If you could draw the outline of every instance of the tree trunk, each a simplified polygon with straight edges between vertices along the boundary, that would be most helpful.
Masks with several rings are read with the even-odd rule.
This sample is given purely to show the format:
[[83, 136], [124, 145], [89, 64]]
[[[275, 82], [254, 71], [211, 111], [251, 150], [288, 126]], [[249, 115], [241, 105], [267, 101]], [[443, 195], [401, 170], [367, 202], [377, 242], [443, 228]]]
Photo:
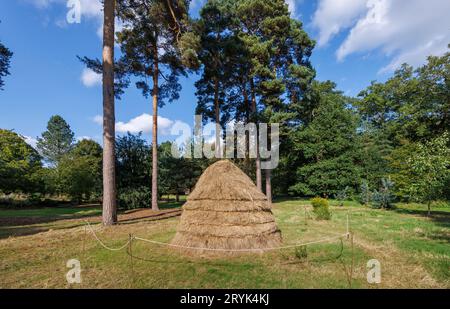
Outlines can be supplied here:
[[157, 40], [156, 38], [154, 46], [155, 59], [154, 63], [153, 80], [153, 117], [152, 140], [152, 200], [151, 204], [152, 210], [159, 210], [158, 203], [158, 140], [158, 102], [159, 72], [158, 53]]
[[220, 116], [219, 95], [219, 83], [217, 75], [215, 78], [214, 91], [214, 108], [215, 114], [216, 128], [215, 149], [215, 154], [216, 158], [221, 158], [222, 156], [221, 152], [220, 137], [220, 131], [221, 127], [220, 122]]
[[431, 214], [431, 203], [432, 202], [428, 201], [427, 206], [428, 209], [427, 216], [430, 216]]
[[[243, 92], [244, 104], [246, 113], [245, 118], [246, 116], [246, 124], [250, 123], [250, 112], [251, 106], [249, 106], [249, 103], [247, 89], [247, 83], [244, 79], [243, 84]], [[246, 172], [249, 172], [251, 164], [250, 159], [250, 133], [246, 131], [245, 159], [245, 163], [244, 165], [246, 169]]]
[[116, 182], [115, 177], [115, 124], [114, 79], [114, 44], [115, 26], [114, 22], [115, 16], [115, 0], [105, 0], [104, 5], [104, 22], [103, 45], [103, 202], [102, 200], [103, 208], [102, 216], [103, 225], [108, 226], [115, 224], [117, 220]]
[[271, 171], [270, 169], [266, 169], [265, 172], [266, 191], [266, 195], [269, 203], [271, 204], [272, 202], [272, 195], [271, 178]]
[[[258, 132], [259, 134], [259, 130], [257, 127], [257, 131], [256, 146], [255, 144], [257, 157], [256, 160], [256, 185], [259, 190], [262, 191], [262, 184], [261, 165], [259, 153], [259, 139]], [[250, 79], [251, 87], [252, 103], [252, 107], [253, 121], [255, 121], [256, 126], [258, 126], [257, 117], [257, 113], [256, 98], [254, 86], [253, 78]]]
[[180, 201], [180, 197], [178, 191], [176, 194], [176, 202], [179, 202]]

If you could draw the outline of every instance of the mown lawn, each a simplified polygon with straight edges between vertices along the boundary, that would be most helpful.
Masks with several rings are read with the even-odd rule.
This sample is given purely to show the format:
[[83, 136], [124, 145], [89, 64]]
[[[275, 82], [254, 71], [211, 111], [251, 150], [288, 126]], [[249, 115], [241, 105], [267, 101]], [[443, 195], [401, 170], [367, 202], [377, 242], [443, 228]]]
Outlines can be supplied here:
[[[434, 214], [428, 219], [424, 205], [397, 205], [397, 209], [389, 211], [370, 209], [353, 202], [346, 202], [343, 208], [332, 202], [332, 221], [317, 221], [311, 218], [311, 208], [308, 200], [284, 200], [274, 204], [274, 212], [278, 225], [282, 232], [285, 245], [314, 241], [346, 232], [347, 214], [350, 218], [350, 229], [354, 235], [354, 247], [348, 239], [310, 245], [303, 249], [287, 249], [261, 254], [215, 257], [217, 258], [189, 256], [173, 249], [140, 241], [134, 241], [131, 248], [132, 259], [126, 249], [119, 251], [110, 251], [103, 249], [85, 227], [83, 218], [98, 215], [99, 209], [94, 207], [87, 213], [80, 208], [75, 211], [71, 207], [65, 212], [60, 209], [32, 210], [0, 210], [0, 217], [37, 216], [52, 218], [45, 222], [21, 226], [21, 230], [29, 229], [30, 235], [13, 237], [15, 226], [0, 226], [0, 288], [23, 287], [54, 288], [349, 288], [450, 288], [450, 207], [434, 208]], [[98, 237], [111, 247], [119, 247], [127, 241], [130, 234], [148, 239], [169, 242], [174, 235], [179, 217], [155, 221], [137, 220], [109, 228], [93, 225]], [[67, 261], [73, 258], [80, 260], [82, 269], [82, 284], [69, 286], [65, 278]], [[371, 259], [377, 259], [381, 262], [382, 282], [378, 285], [367, 284], [367, 261]], [[38, 224], [46, 227], [40, 231]]]

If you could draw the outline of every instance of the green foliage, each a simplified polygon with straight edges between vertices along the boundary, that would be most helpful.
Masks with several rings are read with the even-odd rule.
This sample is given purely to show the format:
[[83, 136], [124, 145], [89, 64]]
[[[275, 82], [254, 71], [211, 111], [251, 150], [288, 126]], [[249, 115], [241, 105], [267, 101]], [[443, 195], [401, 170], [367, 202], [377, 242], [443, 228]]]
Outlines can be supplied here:
[[319, 92], [320, 99], [314, 113], [312, 120], [306, 128], [300, 127], [296, 130], [294, 149], [298, 151], [298, 155], [303, 159], [297, 170], [297, 181], [290, 189], [293, 193], [314, 196], [312, 195], [332, 196], [347, 187], [356, 188], [359, 182], [361, 170], [358, 164], [358, 141], [356, 133], [357, 121], [352, 111], [346, 108], [348, 100], [339, 92], [334, 89], [335, 85], [330, 83], [321, 84], [316, 82], [314, 85], [315, 91]]
[[339, 206], [344, 206], [344, 201], [348, 199], [349, 195], [349, 191], [350, 191], [348, 186], [346, 186], [343, 190], [339, 190], [335, 195], [336, 200], [339, 202]]
[[116, 142], [116, 158], [117, 180], [117, 184], [119, 191], [131, 188], [149, 187], [151, 182], [151, 154], [149, 146], [140, 134], [135, 135], [128, 133], [126, 135], [117, 137]]
[[203, 170], [197, 159], [177, 158], [173, 157], [171, 152], [172, 146], [172, 142], [165, 142], [160, 145], [159, 150], [160, 181], [159, 183], [161, 194], [174, 194], [178, 197], [179, 195], [191, 190], [194, 186], [198, 178], [201, 174]]
[[61, 116], [57, 115], [51, 117], [47, 125], [47, 130], [42, 133], [42, 137], [38, 138], [37, 147], [42, 155], [47, 161], [53, 165], [57, 165], [64, 155], [68, 153], [71, 149], [73, 145], [74, 139], [74, 134], [70, 127], [64, 119]]
[[38, 186], [38, 174], [42, 168], [41, 159], [37, 151], [25, 142], [24, 138], [12, 131], [0, 129], [0, 191], [7, 193], [19, 191], [22, 192], [33, 192]]
[[360, 203], [367, 206], [368, 205], [369, 205], [372, 199], [372, 193], [370, 190], [370, 189], [369, 185], [367, 181], [363, 181], [360, 186], [360, 192], [359, 199]]
[[392, 205], [394, 199], [392, 191], [394, 187], [394, 183], [389, 179], [384, 179], [384, 177], [381, 181], [381, 184], [379, 190], [375, 190], [372, 195], [372, 201], [373, 201], [372, 205], [374, 208], [385, 209], [390, 209], [393, 207], [393, 203]]
[[120, 188], [119, 190], [118, 199], [119, 207], [123, 209], [147, 208], [150, 206], [151, 196], [151, 191], [149, 185], [145, 186]]
[[318, 198], [314, 198], [310, 201], [313, 207], [313, 211], [316, 216], [317, 220], [330, 220], [331, 218], [331, 213], [329, 209], [329, 204], [327, 199], [316, 197]]
[[450, 172], [450, 149], [449, 147], [450, 141], [448, 132], [443, 134], [443, 135], [424, 143], [419, 143], [417, 146], [417, 150], [408, 158], [407, 163], [411, 169], [411, 174], [415, 176], [409, 187], [411, 194], [411, 196], [422, 202], [430, 203], [433, 200], [444, 198], [445, 188], [448, 183]]
[[99, 144], [90, 140], [83, 140], [78, 142], [71, 151], [60, 159], [56, 172], [57, 173], [58, 191], [69, 195], [75, 202], [81, 202], [84, 200], [89, 200], [94, 196], [99, 197], [101, 190], [101, 172], [102, 150]]
[[13, 55], [13, 53], [5, 46], [0, 42], [0, 90], [3, 90], [4, 82], [4, 77], [5, 77], [10, 74], [9, 70], [10, 66], [10, 62]]
[[302, 246], [295, 248], [295, 255], [297, 259], [302, 260], [302, 261], [307, 259], [308, 257], [308, 255], [307, 246]]
[[395, 145], [404, 139], [415, 141], [435, 137], [447, 131], [450, 126], [450, 117], [448, 112], [450, 105], [448, 98], [448, 81], [450, 77], [450, 51], [440, 57], [429, 57], [427, 64], [414, 70], [410, 65], [404, 65], [395, 72], [394, 76], [384, 83], [374, 83], [365, 90], [360, 93], [359, 110], [364, 119], [368, 120], [374, 127], [382, 131]]

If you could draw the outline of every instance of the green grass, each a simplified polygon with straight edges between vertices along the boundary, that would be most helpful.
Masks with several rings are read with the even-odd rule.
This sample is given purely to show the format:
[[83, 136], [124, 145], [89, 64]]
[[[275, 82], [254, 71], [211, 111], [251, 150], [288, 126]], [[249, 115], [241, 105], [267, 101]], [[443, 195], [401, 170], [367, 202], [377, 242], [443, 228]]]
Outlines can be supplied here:
[[[350, 286], [347, 274], [353, 258], [353, 276], [351, 288], [421, 288], [438, 287], [449, 288], [450, 234], [450, 208], [440, 207], [431, 218], [426, 217], [426, 206], [400, 204], [392, 211], [377, 210], [363, 207], [353, 202], [346, 202], [344, 207], [337, 207], [337, 202], [331, 201], [332, 220], [328, 221], [317, 221], [311, 218], [311, 208], [308, 200], [283, 200], [275, 203], [273, 210], [285, 244], [314, 241], [331, 235], [345, 233], [348, 212], [350, 217], [350, 228], [354, 235], [353, 252], [349, 240], [311, 245], [302, 250], [287, 249], [260, 255], [227, 256], [215, 258], [188, 256], [161, 246], [135, 241], [132, 246], [133, 260], [125, 251], [113, 252], [103, 249], [89, 233], [85, 234], [82, 222], [76, 227], [70, 226], [53, 229], [51, 225], [62, 224], [65, 220], [47, 223], [47, 232], [38, 232], [28, 236], [5, 238], [0, 240], [0, 288], [19, 287], [144, 288], [346, 288]], [[169, 242], [175, 233], [179, 218], [150, 222], [145, 220], [104, 229], [96, 225], [98, 236], [109, 246], [119, 246], [126, 242], [130, 233], [143, 238]], [[69, 286], [65, 280], [65, 274], [68, 270], [64, 265], [70, 258], [78, 258], [82, 264], [82, 285]], [[373, 286], [366, 282], [366, 262], [373, 258], [379, 259], [382, 267], [382, 284]], [[33, 212], [17, 210], [7, 215], [14, 216], [20, 214], [33, 216]], [[68, 215], [68, 212], [49, 213], [49, 215]], [[72, 216], [79, 216], [80, 212], [74, 211]], [[34, 229], [34, 224], [23, 228]], [[169, 203], [167, 207], [178, 207]]]
[[44, 208], [22, 209], [0, 209], [0, 218], [17, 217], [45, 217], [49, 218], [60, 217], [65, 217], [69, 218], [74, 217], [79, 217], [97, 215], [101, 215], [101, 207], [98, 205], [91, 207], [48, 207]]

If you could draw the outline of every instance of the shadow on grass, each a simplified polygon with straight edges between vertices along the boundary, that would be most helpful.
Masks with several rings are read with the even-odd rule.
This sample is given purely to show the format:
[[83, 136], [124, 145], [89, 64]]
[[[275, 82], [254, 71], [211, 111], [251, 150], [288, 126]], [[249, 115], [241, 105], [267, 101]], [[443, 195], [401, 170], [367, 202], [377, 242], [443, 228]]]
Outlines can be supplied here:
[[442, 226], [446, 228], [450, 228], [450, 211], [440, 211], [438, 210], [434, 211], [432, 210], [430, 215], [428, 217], [428, 213], [427, 209], [422, 209], [424, 210], [418, 209], [396, 208], [395, 208], [391, 211], [401, 214], [414, 215], [419, 216], [430, 219], [438, 225]]
[[[0, 239], [11, 237], [26, 236], [49, 231], [49, 230], [66, 229], [72, 228], [84, 225], [86, 220], [92, 223], [97, 223], [101, 222], [101, 205], [82, 205], [64, 208], [65, 211], [61, 212], [62, 207], [46, 207], [29, 209], [11, 210], [11, 215], [0, 217]], [[119, 224], [130, 224], [139, 221], [153, 221], [167, 219], [181, 215], [181, 207], [184, 202], [160, 202], [160, 212], [151, 213], [150, 208], [143, 208], [125, 211], [119, 209]], [[93, 210], [93, 212], [88, 214], [77, 214], [77, 212]], [[35, 211], [37, 215], [28, 212], [26, 211]]]

